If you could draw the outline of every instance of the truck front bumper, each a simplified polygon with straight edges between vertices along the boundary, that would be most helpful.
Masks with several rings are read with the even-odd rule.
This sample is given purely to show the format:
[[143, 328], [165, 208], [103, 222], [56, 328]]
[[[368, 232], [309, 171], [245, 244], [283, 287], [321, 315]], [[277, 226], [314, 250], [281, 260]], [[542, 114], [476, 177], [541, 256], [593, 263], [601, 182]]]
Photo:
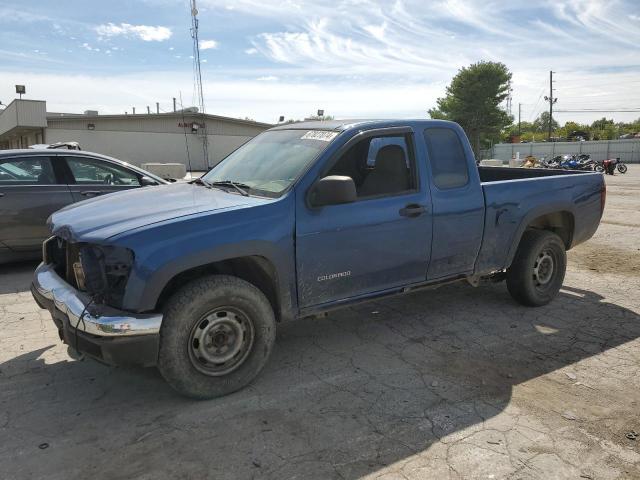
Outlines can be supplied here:
[[34, 299], [41, 308], [49, 310], [57, 327], [61, 340], [71, 347], [97, 360], [111, 365], [130, 366], [154, 366], [157, 362], [159, 339], [159, 333], [162, 320], [162, 314], [134, 314], [103, 305], [95, 305], [88, 296], [77, 290], [60, 278], [50, 265], [40, 264], [35, 272], [31, 290]]

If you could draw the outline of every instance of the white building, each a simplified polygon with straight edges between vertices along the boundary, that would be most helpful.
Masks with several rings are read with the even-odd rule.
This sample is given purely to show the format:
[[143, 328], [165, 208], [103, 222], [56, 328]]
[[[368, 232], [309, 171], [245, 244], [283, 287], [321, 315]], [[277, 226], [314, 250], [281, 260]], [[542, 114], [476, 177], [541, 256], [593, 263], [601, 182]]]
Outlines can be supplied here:
[[183, 163], [188, 170], [206, 170], [205, 139], [208, 152], [208, 166], [212, 166], [248, 140], [272, 125], [251, 121], [198, 113], [191, 111], [151, 114], [100, 115], [94, 111], [88, 111], [84, 114], [74, 114], [46, 112], [46, 103], [42, 101], [16, 99], [0, 112], [0, 149], [17, 148], [26, 148], [33, 144], [52, 143], [63, 141], [78, 141], [82, 149], [111, 156], [139, 166], [145, 163]]

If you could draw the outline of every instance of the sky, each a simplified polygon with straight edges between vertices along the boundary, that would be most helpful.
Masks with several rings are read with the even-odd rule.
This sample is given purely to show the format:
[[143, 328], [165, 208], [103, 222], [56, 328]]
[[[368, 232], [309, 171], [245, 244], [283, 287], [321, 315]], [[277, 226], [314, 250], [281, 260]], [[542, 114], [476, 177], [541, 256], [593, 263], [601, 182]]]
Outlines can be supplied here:
[[[205, 104], [207, 113], [275, 123], [280, 115], [301, 120], [321, 109], [337, 118], [424, 118], [459, 69], [481, 60], [504, 62], [513, 74], [513, 113], [517, 121], [519, 103], [522, 121], [532, 121], [548, 106], [543, 99], [549, 92], [549, 70], [554, 71], [557, 118], [561, 123], [571, 119], [587, 123], [603, 116], [625, 122], [640, 117], [640, 0], [509, 0], [197, 0]], [[0, 1], [0, 101], [7, 105], [15, 96], [14, 84], [26, 84], [27, 98], [47, 100], [47, 111], [79, 113], [89, 109], [105, 113], [142, 112], [159, 102], [161, 111], [171, 111], [173, 96], [184, 106], [197, 104], [194, 82], [190, 8], [188, 0], [40, 0]], [[637, 108], [633, 113], [560, 112], [564, 110], [616, 110]]]

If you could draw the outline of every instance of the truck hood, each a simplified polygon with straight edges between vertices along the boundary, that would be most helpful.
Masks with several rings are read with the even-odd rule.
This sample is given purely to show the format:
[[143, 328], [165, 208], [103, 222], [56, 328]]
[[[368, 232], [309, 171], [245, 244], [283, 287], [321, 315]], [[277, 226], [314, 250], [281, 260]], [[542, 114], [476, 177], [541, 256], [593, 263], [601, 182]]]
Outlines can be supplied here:
[[104, 240], [127, 231], [148, 225], [190, 215], [219, 210], [262, 204], [270, 201], [270, 199], [255, 197], [244, 197], [238, 194], [226, 192], [220, 189], [185, 183], [139, 188], [111, 194], [70, 205], [54, 213], [48, 220], [49, 228], [54, 234], [73, 241], [89, 241]]

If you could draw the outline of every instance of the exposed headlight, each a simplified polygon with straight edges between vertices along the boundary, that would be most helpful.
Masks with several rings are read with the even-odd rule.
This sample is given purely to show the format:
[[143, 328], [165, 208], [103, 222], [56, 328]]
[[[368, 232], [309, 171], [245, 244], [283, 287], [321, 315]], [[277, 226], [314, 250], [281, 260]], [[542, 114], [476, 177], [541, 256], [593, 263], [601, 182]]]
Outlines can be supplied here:
[[78, 289], [82, 291], [86, 291], [86, 285], [85, 281], [84, 270], [80, 261], [73, 263], [73, 269], [76, 282]]
[[121, 306], [125, 288], [134, 260], [133, 252], [127, 248], [112, 246], [90, 245], [83, 245], [79, 251], [80, 264], [77, 269], [74, 263], [74, 271], [78, 286], [82, 289], [81, 284], [86, 292], [93, 297], [96, 302], [108, 304], [117, 308]]

